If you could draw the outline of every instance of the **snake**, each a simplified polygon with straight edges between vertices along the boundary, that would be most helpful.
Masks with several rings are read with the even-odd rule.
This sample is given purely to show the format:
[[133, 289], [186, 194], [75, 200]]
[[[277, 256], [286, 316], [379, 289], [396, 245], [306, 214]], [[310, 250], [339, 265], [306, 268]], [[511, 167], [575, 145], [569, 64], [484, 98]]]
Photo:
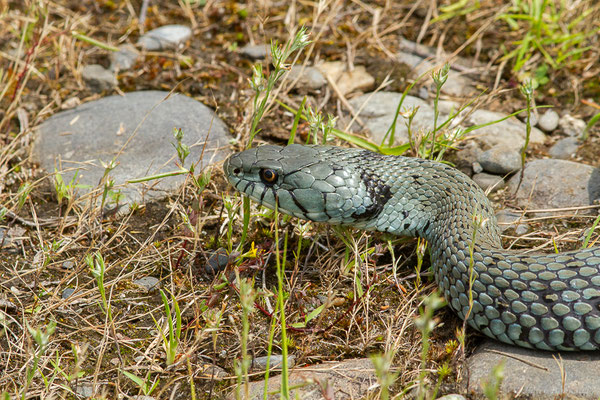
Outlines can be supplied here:
[[488, 337], [515, 346], [552, 351], [600, 350], [600, 247], [588, 247], [578, 250], [549, 254], [503, 249], [499, 228], [493, 207], [483, 190], [465, 174], [447, 164], [427, 159], [381, 154], [358, 148], [347, 148], [325, 145], [308, 145], [292, 144], [287, 146], [263, 145], [232, 154], [223, 164], [226, 179], [237, 190], [264, 206], [304, 220], [341, 225], [411, 237], [421, 237], [427, 241], [435, 281], [451, 309], [471, 327]]

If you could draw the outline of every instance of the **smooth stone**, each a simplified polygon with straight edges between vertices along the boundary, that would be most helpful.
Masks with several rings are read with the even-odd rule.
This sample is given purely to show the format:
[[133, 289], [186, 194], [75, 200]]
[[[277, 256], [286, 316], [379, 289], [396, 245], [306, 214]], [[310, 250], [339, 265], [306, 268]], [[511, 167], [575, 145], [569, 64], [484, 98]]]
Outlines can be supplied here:
[[[178, 188], [187, 179], [184, 174], [141, 183], [126, 183], [129, 180], [177, 170], [175, 142], [172, 131], [175, 126], [184, 131], [183, 143], [190, 146], [190, 154], [186, 160], [186, 167], [197, 163], [196, 173], [207, 166], [223, 159], [229, 154], [228, 143], [231, 138], [227, 128], [211, 109], [199, 102], [186, 96], [175, 93], [165, 100], [169, 92], [157, 91], [139, 91], [103, 98], [54, 115], [38, 126], [38, 134], [33, 153], [34, 158], [47, 172], [54, 172], [56, 165], [66, 183], [70, 182], [75, 173], [74, 167], [79, 170], [78, 183], [95, 188], [105, 173], [100, 161], [107, 163], [118, 154], [123, 145], [128, 144], [116, 160], [118, 164], [109, 174], [116, 184], [113, 190], [120, 190], [124, 198], [118, 205], [142, 204], [147, 201], [162, 199]], [[138, 125], [140, 125], [132, 139], [128, 142]], [[79, 189], [80, 194], [90, 189]], [[205, 140], [210, 131], [204, 150]]]
[[472, 172], [479, 173], [483, 171], [483, 169], [480, 164], [476, 161], [479, 155], [482, 151], [479, 146], [475, 141], [468, 141], [464, 142], [458, 143], [459, 149], [455, 154], [455, 159], [451, 160], [455, 163], [456, 168], [468, 175], [471, 175]]
[[459, 394], [450, 394], [439, 397], [438, 396], [437, 400], [467, 400], [465, 397]]
[[75, 289], [71, 288], [65, 288], [62, 293], [61, 297], [64, 299], [66, 299], [72, 296], [75, 291]]
[[139, 51], [133, 45], [129, 44], [125, 44], [118, 47], [119, 51], [115, 52], [111, 52], [110, 56], [111, 60], [110, 70], [115, 71], [122, 71], [131, 69], [135, 64], [138, 60], [140, 55]]
[[347, 70], [347, 65], [340, 61], [320, 63], [317, 67], [321, 72], [325, 76], [336, 84], [338, 90], [343, 96], [358, 90], [366, 90], [372, 87], [375, 81], [374, 77], [369, 74], [364, 66], [358, 65], [351, 71]]
[[[364, 122], [371, 133], [373, 141], [378, 144], [381, 143], [389, 127], [392, 125], [398, 104], [402, 96], [402, 93], [381, 91], [374, 94], [366, 94], [350, 100], [350, 104], [356, 111], [360, 110], [359, 118]], [[412, 131], [432, 129], [434, 116], [433, 108], [424, 101], [414, 96], [407, 95], [400, 109], [405, 110], [415, 107], [419, 107], [415, 116], [412, 122]], [[408, 131], [406, 125], [406, 119], [399, 115], [396, 122], [395, 139], [395, 144], [408, 143]]]
[[[501, 145], [514, 150], [520, 151], [525, 143], [526, 131], [526, 126], [516, 118], [512, 117], [502, 121], [475, 130], [469, 133], [475, 137], [473, 138], [485, 147], [483, 148], [490, 148]], [[486, 124], [506, 117], [506, 114], [483, 110], [476, 110], [468, 116], [465, 122], [468, 126]], [[545, 139], [544, 132], [532, 126], [529, 144], [533, 144], [544, 143]]]
[[[331, 398], [340, 399], [356, 399], [363, 398], [378, 389], [377, 380], [372, 363], [368, 358], [345, 360], [341, 362], [328, 362], [301, 368], [290, 369], [288, 381], [290, 389], [290, 398], [299, 398], [305, 400], [323, 400], [322, 389], [318, 382], [327, 382], [328, 393], [331, 393]], [[281, 381], [281, 376], [271, 376], [267, 384], [268, 400], [280, 399], [279, 393]], [[264, 381], [255, 381], [249, 383], [249, 395], [246, 399], [262, 400], [265, 386]], [[236, 398], [234, 389], [226, 398], [232, 400]]]
[[518, 224], [515, 229], [515, 234], [516, 236], [520, 236], [524, 235], [530, 231], [530, 226], [526, 224]]
[[18, 309], [16, 305], [14, 303], [7, 299], [3, 298], [0, 297], [0, 310], [1, 310], [7, 313], [13, 313], [17, 311]]
[[497, 191], [505, 186], [505, 181], [501, 176], [484, 173], [478, 173], [472, 176], [472, 180], [476, 183], [485, 191], [491, 190], [491, 192]]
[[545, 113], [542, 114], [539, 118], [538, 124], [539, 128], [546, 132], [551, 132], [555, 130], [558, 126], [559, 122], [559, 116], [557, 112], [552, 109], [548, 109]]
[[82, 70], [82, 78], [91, 90], [98, 93], [111, 90], [118, 85], [117, 80], [112, 71], [106, 69], [100, 65], [96, 64], [86, 65]]
[[155, 290], [158, 290], [160, 287], [160, 280], [156, 278], [151, 276], [146, 276], [148, 277], [143, 277], [134, 281], [133, 280], [133, 284], [138, 286], [144, 289], [148, 292]]
[[8, 229], [4, 228], [0, 228], [0, 249], [5, 250], [9, 248], [18, 248], [22, 243], [26, 230], [19, 226], [14, 226]]
[[[500, 388], [500, 398], [508, 397], [512, 398], [517, 392], [521, 397], [543, 400], [561, 398], [566, 394], [566, 398], [597, 399], [600, 392], [600, 380], [595, 372], [600, 370], [600, 352], [563, 352], [559, 353], [525, 349], [490, 340], [486, 340], [467, 360], [467, 366], [469, 373], [468, 388], [469, 394], [482, 395], [482, 384], [491, 374], [492, 369], [500, 363], [504, 361], [503, 378]], [[564, 372], [564, 391], [561, 368]]]
[[287, 79], [289, 82], [293, 82], [297, 80], [295, 87], [300, 90], [305, 89], [317, 90], [324, 86], [328, 82], [318, 68], [310, 66], [303, 67], [300, 65], [294, 65], [288, 73], [287, 75]]
[[75, 392], [80, 396], [81, 396], [85, 398], [90, 398], [94, 395], [95, 389], [94, 391], [94, 386], [92, 383], [88, 382], [79, 382], [75, 387]]
[[[265, 356], [261, 356], [252, 359], [251, 366], [251, 371], [256, 372], [265, 371], [269, 357]], [[283, 361], [283, 355], [271, 354], [270, 361], [269, 370], [277, 369], [281, 369]], [[295, 355], [290, 355], [287, 360], [288, 364], [288, 368], [292, 368], [295, 364]]]
[[518, 227], [520, 225], [525, 225], [519, 222], [524, 218], [522, 213], [508, 209], [504, 209], [496, 212], [496, 218], [499, 226], [502, 232], [504, 232], [509, 229]]
[[581, 119], [573, 117], [569, 114], [565, 114], [559, 121], [559, 126], [566, 135], [580, 137], [585, 129], [587, 124]]
[[265, 59], [270, 52], [271, 48], [269, 44], [260, 44], [254, 45], [248, 44], [239, 49], [239, 53], [244, 56], [253, 60], [260, 60]]
[[[538, 125], [538, 114], [535, 110], [531, 110], [531, 112], [529, 116], [530, 121], [530, 125], [533, 127]], [[527, 111], [524, 111], [519, 114], [518, 113], [518, 117], [525, 125], [527, 122]]]
[[[525, 167], [523, 180], [518, 190], [515, 194], [521, 174], [516, 174], [509, 180], [509, 190], [514, 195], [518, 206], [524, 209], [548, 209], [589, 206], [596, 198], [600, 197], [600, 171], [591, 166], [566, 160], [542, 159], [528, 162]], [[579, 213], [589, 214], [590, 210], [580, 210]]]
[[549, 150], [549, 155], [554, 158], [559, 159], [568, 159], [575, 155], [577, 152], [581, 143], [577, 137], [572, 136], [561, 139], [554, 144]]
[[512, 148], [504, 146], [496, 146], [479, 154], [478, 161], [484, 170], [491, 173], [500, 174], [507, 174], [512, 173], [521, 169], [521, 154]]
[[211, 275], [215, 275], [219, 272], [223, 271], [229, 263], [230, 258], [225, 249], [221, 248], [210, 254], [210, 255], [205, 266], [205, 272]]
[[149, 51], [156, 51], [170, 49], [175, 49], [191, 37], [192, 31], [189, 27], [181, 25], [166, 25], [149, 31], [139, 38], [137, 44]]
[[[419, 76], [425, 73], [429, 82], [431, 82], [431, 72], [439, 68], [447, 59], [443, 54], [437, 58], [437, 52], [433, 48], [402, 39], [400, 45], [401, 50], [396, 56], [398, 61], [411, 67], [414, 71], [414, 76]], [[461, 97], [467, 96], [473, 93], [475, 86], [473, 81], [467, 76], [453, 68], [451, 63], [451, 67], [448, 73], [448, 77], [445, 83], [442, 87], [441, 92], [450, 96]], [[460, 59], [459, 64], [471, 65], [473, 60]], [[435, 86], [431, 83], [432, 93], [435, 93]]]

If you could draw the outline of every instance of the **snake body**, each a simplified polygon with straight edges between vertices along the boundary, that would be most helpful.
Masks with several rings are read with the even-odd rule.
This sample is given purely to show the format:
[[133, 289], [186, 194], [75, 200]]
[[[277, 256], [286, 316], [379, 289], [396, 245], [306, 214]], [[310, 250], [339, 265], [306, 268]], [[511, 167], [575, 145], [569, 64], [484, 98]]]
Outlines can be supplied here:
[[466, 175], [447, 165], [434, 161], [396, 156], [386, 156], [364, 150], [324, 146], [289, 145], [285, 147], [275, 146], [262, 146], [234, 154], [224, 164], [225, 176], [235, 188], [265, 206], [302, 219], [386, 232], [399, 235], [425, 238], [429, 244], [435, 278], [451, 308], [472, 327], [489, 337], [518, 346], [548, 350], [600, 350], [600, 247], [554, 254], [523, 254], [502, 248], [499, 229], [493, 209], [484, 192]]

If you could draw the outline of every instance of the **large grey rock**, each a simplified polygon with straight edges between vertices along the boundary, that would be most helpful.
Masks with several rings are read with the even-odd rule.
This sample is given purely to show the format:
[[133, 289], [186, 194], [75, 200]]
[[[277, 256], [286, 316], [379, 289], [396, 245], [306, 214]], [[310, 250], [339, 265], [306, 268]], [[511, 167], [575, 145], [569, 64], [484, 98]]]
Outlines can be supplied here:
[[[331, 390], [333, 398], [337, 400], [364, 398], [372, 390], [378, 386], [374, 385], [377, 381], [373, 366], [369, 359], [353, 359], [340, 362], [330, 362], [297, 369], [292, 369], [289, 375], [289, 387], [296, 387], [291, 392], [291, 398], [299, 398], [305, 400], [323, 400], [322, 385], [326, 383]], [[268, 399], [279, 399], [281, 376], [271, 376], [268, 381]], [[256, 381], [249, 384], [249, 396], [244, 398], [255, 400], [263, 399], [264, 381]], [[235, 399], [235, 392], [229, 395], [227, 399]]]
[[177, 153], [172, 144], [176, 142], [172, 132], [176, 126], [184, 131], [183, 143], [190, 145], [190, 154], [186, 161], [186, 167], [198, 162], [196, 172], [210, 164], [224, 159], [228, 154], [227, 144], [230, 139], [227, 128], [212, 110], [195, 100], [181, 94], [173, 94], [165, 100], [169, 92], [155, 91], [140, 91], [103, 98], [54, 115], [38, 127], [38, 135], [34, 148], [34, 159], [48, 172], [60, 171], [64, 181], [69, 183], [78, 169], [78, 183], [96, 188], [106, 169], [100, 164], [115, 159], [118, 164], [108, 175], [115, 181], [115, 190], [120, 190], [125, 198], [118, 205], [137, 203], [163, 198], [182, 184], [186, 175], [173, 176], [141, 183], [127, 183], [128, 180], [177, 170]]
[[[381, 91], [374, 94], [366, 94], [350, 100], [350, 103], [355, 110], [360, 112], [359, 117], [364, 122], [371, 133], [373, 141], [379, 144], [383, 139], [389, 127], [392, 125], [398, 104], [403, 93]], [[434, 113], [432, 107], [424, 101], [416, 97], [410, 96], [406, 96], [401, 107], [401, 111], [410, 109], [418, 106], [418, 110], [412, 122], [412, 126], [411, 131], [416, 132], [422, 130], [433, 129], [433, 123]], [[408, 130], [406, 126], [406, 119], [399, 115], [396, 122], [395, 139], [395, 143], [408, 143]]]
[[509, 182], [509, 189], [515, 196], [517, 204], [524, 209], [547, 209], [588, 206], [596, 199], [600, 197], [600, 173], [591, 166], [570, 161], [550, 159], [529, 161], [525, 167], [523, 180], [518, 190], [515, 194], [521, 174], [515, 174]]
[[[484, 148], [489, 148], [500, 145], [519, 151], [523, 146], [525, 142], [526, 132], [526, 125], [515, 118], [511, 117], [509, 119], [476, 129], [470, 133], [480, 144], [484, 145]], [[506, 117], [506, 114], [483, 110], [477, 110], [470, 114], [465, 122], [469, 126], [486, 124]], [[545, 137], [542, 131], [533, 127], [530, 134], [530, 144], [544, 143]]]
[[504, 361], [503, 372], [504, 376], [500, 389], [500, 398], [512, 398], [518, 393], [525, 398], [548, 400], [559, 398], [597, 399], [600, 392], [600, 352], [570, 352], [556, 353], [525, 349], [512, 346], [493, 341], [485, 341], [467, 361], [469, 376], [468, 390], [472, 394], [482, 395], [482, 382], [489, 377], [493, 367]]
[[138, 45], [150, 51], [155, 51], [169, 49], [176, 49], [192, 36], [192, 32], [189, 27], [181, 25], [165, 25], [150, 31], [141, 36], [138, 41]]

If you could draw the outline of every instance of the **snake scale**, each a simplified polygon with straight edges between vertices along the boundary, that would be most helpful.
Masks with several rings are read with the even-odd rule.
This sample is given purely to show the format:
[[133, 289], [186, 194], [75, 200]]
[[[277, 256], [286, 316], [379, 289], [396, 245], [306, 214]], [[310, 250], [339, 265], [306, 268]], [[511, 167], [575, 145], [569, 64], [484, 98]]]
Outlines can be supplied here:
[[[502, 248], [499, 229], [493, 209], [484, 192], [466, 175], [447, 165], [435, 161], [397, 156], [386, 156], [364, 150], [324, 146], [291, 145], [284, 147], [268, 145], [254, 148], [233, 155], [223, 164], [227, 180], [238, 190], [265, 206], [302, 219], [423, 238], [428, 242], [436, 281], [452, 309], [472, 327], [489, 337], [518, 346], [548, 350], [600, 350], [600, 247], [554, 254], [524, 254]], [[484, 222], [476, 225], [474, 215]], [[470, 287], [472, 291], [472, 304], [469, 299]]]

